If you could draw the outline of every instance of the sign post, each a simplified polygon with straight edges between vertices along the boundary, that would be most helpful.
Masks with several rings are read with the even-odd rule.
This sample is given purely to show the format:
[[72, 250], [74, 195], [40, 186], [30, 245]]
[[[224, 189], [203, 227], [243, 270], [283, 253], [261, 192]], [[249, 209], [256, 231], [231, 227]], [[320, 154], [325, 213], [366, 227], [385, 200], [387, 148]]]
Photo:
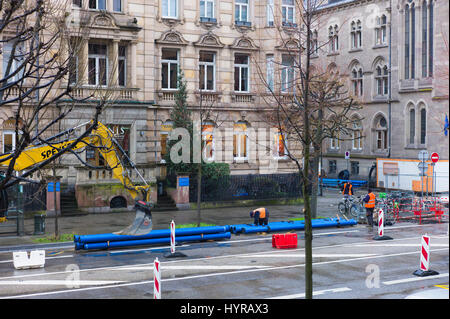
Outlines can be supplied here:
[[[429, 158], [429, 153], [425, 150], [421, 150], [418, 155], [418, 158], [421, 162], [418, 166], [421, 179], [421, 196], [423, 199], [424, 183], [424, 177], [428, 168], [428, 166], [426, 163], [426, 162]], [[428, 175], [427, 177], [427, 185], [428, 183]]]
[[435, 170], [435, 165], [439, 160], [439, 154], [435, 152], [433, 152], [430, 157], [432, 162], [432, 196], [434, 196], [435, 192], [435, 186], [436, 181], [435, 174], [434, 168]]

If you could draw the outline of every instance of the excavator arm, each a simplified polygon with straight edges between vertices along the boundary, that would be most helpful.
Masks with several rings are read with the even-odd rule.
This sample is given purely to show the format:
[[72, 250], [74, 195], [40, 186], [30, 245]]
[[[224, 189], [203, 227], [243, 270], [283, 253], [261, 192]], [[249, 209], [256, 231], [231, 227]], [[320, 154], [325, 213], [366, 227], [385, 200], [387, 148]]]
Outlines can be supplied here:
[[[87, 146], [95, 147], [103, 157], [108, 166], [112, 171], [114, 178], [119, 180], [135, 201], [136, 217], [132, 224], [123, 230], [116, 232], [116, 234], [131, 235], [141, 235], [146, 234], [151, 231], [152, 225], [151, 212], [153, 205], [150, 200], [150, 187], [128, 157], [128, 162], [131, 168], [135, 170], [142, 181], [144, 185], [135, 185], [132, 181], [121, 159], [126, 155], [120, 145], [115, 139], [112, 132], [105, 126], [98, 121], [96, 125], [89, 136], [83, 138], [78, 141], [74, 139], [56, 143], [50, 143], [48, 142], [43, 145], [31, 146], [24, 149], [17, 158], [14, 164], [14, 171], [21, 171], [47, 160], [54, 155], [69, 148], [73, 151], [80, 150]], [[0, 168], [7, 168], [12, 160], [11, 154], [9, 153], [0, 155]], [[5, 217], [0, 216], [0, 223]]]

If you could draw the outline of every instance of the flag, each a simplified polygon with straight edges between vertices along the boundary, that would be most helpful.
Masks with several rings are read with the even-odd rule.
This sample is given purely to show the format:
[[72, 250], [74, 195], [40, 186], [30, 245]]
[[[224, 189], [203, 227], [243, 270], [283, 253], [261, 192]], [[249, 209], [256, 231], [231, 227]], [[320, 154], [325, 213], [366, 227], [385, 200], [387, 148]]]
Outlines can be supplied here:
[[448, 134], [449, 127], [449, 123], [447, 113], [445, 116], [444, 131], [445, 136], [449, 135]]

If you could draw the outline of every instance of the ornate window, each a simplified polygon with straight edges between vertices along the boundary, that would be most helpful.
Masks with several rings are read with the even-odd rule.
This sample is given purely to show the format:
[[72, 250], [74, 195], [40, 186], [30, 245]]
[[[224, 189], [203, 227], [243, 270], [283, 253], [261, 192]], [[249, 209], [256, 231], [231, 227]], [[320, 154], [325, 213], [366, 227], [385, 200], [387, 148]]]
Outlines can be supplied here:
[[351, 81], [352, 81], [353, 94], [356, 96], [363, 96], [363, 72], [361, 67], [359, 66], [355, 66], [352, 70], [352, 77]]
[[422, 108], [420, 111], [420, 144], [422, 145], [426, 144], [426, 118], [427, 112], [425, 108]]
[[355, 150], [362, 150], [363, 148], [363, 134], [361, 122], [358, 118], [353, 119], [352, 128], [352, 149]]
[[434, 16], [433, 0], [424, 0], [422, 6], [422, 77], [432, 77], [433, 71], [433, 22]]
[[405, 57], [404, 66], [404, 79], [411, 79], [415, 78], [415, 57], [416, 27], [415, 4], [412, 0], [408, 0], [409, 3], [406, 4], [404, 12], [405, 23], [404, 28], [405, 32], [404, 59]]
[[378, 45], [383, 45], [387, 43], [387, 19], [386, 15], [383, 14], [381, 17], [377, 17], [376, 19], [375, 34], [375, 44]]
[[388, 94], [389, 87], [388, 82], [388, 69], [387, 65], [378, 65], [376, 68], [375, 81], [376, 79], [376, 92], [378, 96], [387, 96]]
[[409, 144], [414, 145], [415, 143], [415, 129], [416, 131], [415, 122], [416, 124], [415, 119], [416, 116], [414, 107], [409, 110]]
[[329, 26], [328, 30], [329, 36], [328, 35], [329, 45], [329, 53], [334, 53], [338, 51], [339, 49], [339, 43], [338, 30], [338, 26], [336, 25], [332, 26]]
[[362, 46], [362, 28], [361, 21], [359, 20], [355, 21], [352, 21], [351, 24], [351, 48], [354, 49], [361, 48]]
[[375, 124], [375, 128], [374, 126], [375, 134], [375, 149], [378, 151], [383, 151], [387, 150], [388, 146], [388, 133], [387, 122], [384, 116], [380, 115], [376, 117]]

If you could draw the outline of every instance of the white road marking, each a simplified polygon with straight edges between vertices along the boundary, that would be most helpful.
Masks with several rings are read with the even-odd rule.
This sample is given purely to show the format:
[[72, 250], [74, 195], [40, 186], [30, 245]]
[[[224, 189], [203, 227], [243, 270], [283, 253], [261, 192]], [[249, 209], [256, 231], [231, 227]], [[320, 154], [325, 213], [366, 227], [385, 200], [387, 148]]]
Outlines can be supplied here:
[[33, 285], [46, 286], [50, 285], [55, 286], [83, 286], [92, 285], [96, 286], [101, 285], [107, 285], [124, 283], [124, 281], [115, 281], [93, 280], [24, 280], [10, 280], [6, 281], [0, 281], [0, 286], [9, 286], [7, 285], [20, 286]]
[[430, 276], [420, 277], [413, 277], [396, 280], [388, 281], [383, 282], [384, 285], [391, 285], [404, 283], [418, 281], [431, 279], [447, 277], [449, 276], [449, 273], [444, 273], [442, 274]]
[[[272, 254], [257, 254], [238, 256], [241, 258], [255, 258], [253, 257], [260, 258], [298, 258], [305, 257], [305, 255], [303, 254], [285, 254], [276, 253]], [[313, 253], [312, 257], [321, 258], [341, 258], [362, 257], [369, 257], [377, 255], [375, 254], [315, 254]]]
[[[324, 295], [322, 294], [330, 293], [334, 293], [350, 291], [353, 290], [347, 287], [343, 287], [341, 288], [327, 289], [323, 290], [313, 291], [313, 296]], [[281, 296], [266, 298], [269, 299], [288, 299], [303, 298], [305, 297], [305, 293], [300, 293], [298, 294], [294, 294]]]
[[[416, 244], [399, 244], [381, 243], [373, 243], [375, 244], [371, 244], [363, 245], [365, 244], [357, 245], [355, 246], [357, 247], [400, 247], [421, 247], [421, 245], [420, 243]], [[435, 247], [449, 247], [449, 244], [435, 244], [431, 243], [430, 246]]]
[[[222, 265], [218, 266], [210, 265], [181, 265], [177, 266], [169, 265], [161, 265], [161, 271], [170, 270], [238, 270], [256, 268], [267, 268], [271, 266], [243, 265]], [[145, 266], [143, 267], [128, 267], [113, 269], [111, 270], [120, 270], [118, 271], [127, 270], [153, 270], [153, 266]]]

